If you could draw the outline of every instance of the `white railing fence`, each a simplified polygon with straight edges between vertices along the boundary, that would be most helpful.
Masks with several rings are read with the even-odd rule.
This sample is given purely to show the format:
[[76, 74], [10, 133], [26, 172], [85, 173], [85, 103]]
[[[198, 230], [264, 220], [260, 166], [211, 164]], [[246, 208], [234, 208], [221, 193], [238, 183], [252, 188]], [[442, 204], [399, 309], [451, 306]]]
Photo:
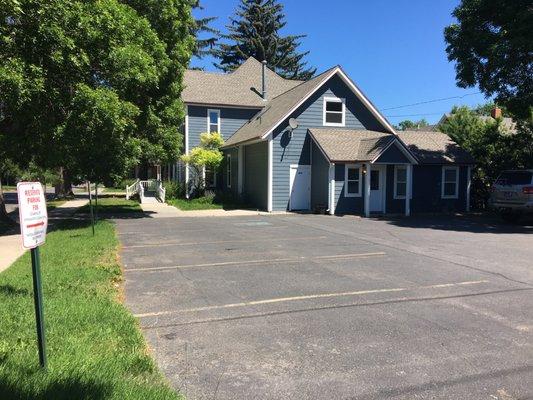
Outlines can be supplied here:
[[138, 179], [131, 185], [126, 187], [126, 199], [128, 200], [133, 196], [138, 193], [140, 184], [140, 180]]
[[159, 200], [163, 203], [165, 203], [166, 190], [163, 185], [163, 182], [159, 180], [158, 182], [157, 180], [157, 190], [156, 195]]

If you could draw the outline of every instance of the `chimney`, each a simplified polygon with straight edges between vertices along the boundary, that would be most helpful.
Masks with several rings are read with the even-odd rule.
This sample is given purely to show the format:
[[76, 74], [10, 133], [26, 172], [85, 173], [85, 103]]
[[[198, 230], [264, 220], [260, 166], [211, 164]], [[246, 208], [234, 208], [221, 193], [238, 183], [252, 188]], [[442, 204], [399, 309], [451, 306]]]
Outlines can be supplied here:
[[266, 68], [267, 62], [268, 61], [264, 60], [262, 62], [262, 88], [261, 95], [264, 101], [268, 100], [267, 99], [266, 82]]
[[491, 110], [491, 115], [494, 119], [501, 118], [502, 116], [502, 110], [500, 108], [496, 107]]

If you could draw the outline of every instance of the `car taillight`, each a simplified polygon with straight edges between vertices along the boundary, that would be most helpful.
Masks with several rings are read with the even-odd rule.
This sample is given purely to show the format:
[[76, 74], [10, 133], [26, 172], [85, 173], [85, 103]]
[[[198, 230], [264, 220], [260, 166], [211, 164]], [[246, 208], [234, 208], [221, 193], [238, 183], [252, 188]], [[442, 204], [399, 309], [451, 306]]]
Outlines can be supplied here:
[[531, 187], [524, 187], [523, 189], [523, 193], [526, 194], [530, 195], [533, 194], [533, 186], [529, 186]]

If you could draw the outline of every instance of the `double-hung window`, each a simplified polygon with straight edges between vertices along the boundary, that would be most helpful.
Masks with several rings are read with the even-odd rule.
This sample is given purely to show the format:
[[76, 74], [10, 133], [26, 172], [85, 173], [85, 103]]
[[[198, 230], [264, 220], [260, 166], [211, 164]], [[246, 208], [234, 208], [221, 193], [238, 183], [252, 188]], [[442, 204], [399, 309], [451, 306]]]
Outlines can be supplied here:
[[442, 169], [442, 176], [441, 197], [444, 199], [458, 199], [459, 170], [458, 166], [443, 166]]
[[362, 173], [361, 166], [356, 164], [350, 165], [345, 165], [345, 197], [361, 197], [362, 177]]
[[323, 105], [323, 126], [345, 126], [345, 99], [338, 98], [332, 97], [325, 97]]
[[405, 199], [407, 192], [407, 166], [401, 165], [395, 165], [394, 174], [394, 199]]
[[221, 126], [220, 119], [220, 110], [218, 110], [210, 109], [209, 111], [208, 109], [207, 124], [207, 131], [210, 133], [216, 132], [221, 133], [220, 130], [221, 129], [220, 124]]
[[232, 154], [227, 154], [226, 157], [226, 183], [228, 188], [231, 188], [232, 180], [231, 182], [232, 174], [231, 155]]

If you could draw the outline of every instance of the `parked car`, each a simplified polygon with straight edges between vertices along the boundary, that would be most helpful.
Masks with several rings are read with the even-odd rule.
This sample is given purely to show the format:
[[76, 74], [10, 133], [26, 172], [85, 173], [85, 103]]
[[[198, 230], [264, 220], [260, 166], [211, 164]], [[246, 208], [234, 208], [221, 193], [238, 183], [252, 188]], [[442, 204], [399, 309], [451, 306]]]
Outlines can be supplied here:
[[492, 209], [499, 211], [504, 219], [516, 220], [525, 213], [533, 213], [533, 170], [508, 170], [502, 172], [496, 180], [492, 187], [491, 199], [489, 203]]

